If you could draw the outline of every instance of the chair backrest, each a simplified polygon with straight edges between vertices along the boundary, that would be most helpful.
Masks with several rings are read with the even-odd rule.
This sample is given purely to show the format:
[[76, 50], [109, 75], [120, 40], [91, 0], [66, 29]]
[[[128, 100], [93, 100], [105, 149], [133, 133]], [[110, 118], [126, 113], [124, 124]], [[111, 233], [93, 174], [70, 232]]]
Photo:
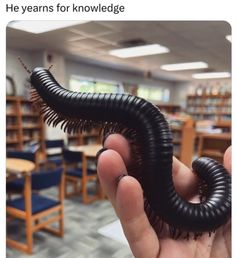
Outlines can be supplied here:
[[31, 175], [31, 179], [32, 189], [35, 190], [40, 190], [49, 188], [55, 186], [59, 185], [61, 181], [63, 170], [63, 168], [59, 168], [52, 170], [48, 171], [44, 171], [36, 173], [34, 173]]
[[63, 148], [64, 146], [64, 141], [63, 139], [60, 139], [56, 140], [47, 140], [45, 141], [45, 145], [47, 149], [52, 148]]
[[7, 154], [6, 154], [8, 158], [16, 158], [28, 160], [34, 162], [36, 162], [36, 152], [28, 151], [7, 151]]
[[68, 149], [63, 149], [62, 155], [63, 153], [63, 159], [65, 163], [81, 163], [83, 160], [83, 152], [79, 151], [72, 151]]
[[55, 156], [60, 155], [62, 154], [62, 150], [64, 147], [64, 141], [63, 139], [60, 139], [56, 140], [46, 140], [45, 143], [46, 150], [47, 156]]

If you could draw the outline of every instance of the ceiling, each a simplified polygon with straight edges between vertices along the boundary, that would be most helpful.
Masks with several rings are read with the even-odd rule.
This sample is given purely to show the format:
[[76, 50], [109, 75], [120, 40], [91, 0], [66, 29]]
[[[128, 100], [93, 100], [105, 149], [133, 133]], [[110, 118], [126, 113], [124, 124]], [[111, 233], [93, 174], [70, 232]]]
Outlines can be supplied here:
[[[33, 34], [7, 27], [6, 33], [7, 43], [7, 47], [12, 48], [32, 51], [37, 50], [47, 50], [60, 52], [70, 59], [91, 63], [106, 67], [133, 72], [140, 72], [147, 76], [175, 81], [192, 80], [191, 73], [211, 71], [222, 72], [224, 71], [231, 72], [231, 43], [224, 37], [231, 34], [231, 28], [229, 24], [223, 21], [120, 21], [92, 21], [86, 23], [39, 34]], [[108, 51], [112, 49], [121, 48], [120, 41], [140, 39], [148, 43], [156, 43], [168, 47], [171, 52], [163, 54], [123, 59], [109, 55]], [[187, 62], [194, 62], [197, 61], [203, 61], [209, 64], [208, 69], [171, 72], [164, 71], [160, 69], [161, 65], [165, 64]]]

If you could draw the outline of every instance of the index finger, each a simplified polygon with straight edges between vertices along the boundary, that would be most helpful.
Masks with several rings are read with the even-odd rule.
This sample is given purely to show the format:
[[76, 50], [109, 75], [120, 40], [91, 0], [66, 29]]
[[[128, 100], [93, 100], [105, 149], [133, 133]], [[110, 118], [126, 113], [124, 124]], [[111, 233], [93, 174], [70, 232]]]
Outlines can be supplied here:
[[[190, 198], [191, 197], [196, 193], [197, 189], [197, 181], [198, 181], [196, 177], [188, 167], [174, 157], [173, 158], [173, 167], [172, 172], [174, 184], [176, 188], [176, 191], [182, 196], [186, 198]], [[110, 149], [114, 150], [119, 153], [123, 160], [127, 168], [132, 162], [135, 162], [135, 157], [132, 158], [131, 148], [129, 143], [127, 139], [121, 135], [119, 134], [112, 134], [108, 136], [104, 142], [104, 147]]]

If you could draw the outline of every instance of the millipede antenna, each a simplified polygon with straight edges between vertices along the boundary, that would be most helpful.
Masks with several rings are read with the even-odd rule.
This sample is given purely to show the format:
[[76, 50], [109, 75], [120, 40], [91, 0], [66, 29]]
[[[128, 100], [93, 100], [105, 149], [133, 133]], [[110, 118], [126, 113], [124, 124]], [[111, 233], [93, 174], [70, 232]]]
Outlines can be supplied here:
[[27, 73], [31, 74], [33, 72], [29, 70], [29, 69], [25, 64], [19, 56], [18, 59], [19, 61], [23, 67], [27, 72]]

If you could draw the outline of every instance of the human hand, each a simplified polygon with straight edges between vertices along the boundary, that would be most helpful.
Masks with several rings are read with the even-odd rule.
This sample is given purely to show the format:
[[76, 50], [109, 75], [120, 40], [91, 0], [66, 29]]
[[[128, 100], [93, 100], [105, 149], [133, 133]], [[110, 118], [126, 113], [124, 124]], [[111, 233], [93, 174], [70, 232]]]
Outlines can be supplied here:
[[[98, 160], [98, 175], [103, 188], [111, 202], [121, 222], [124, 233], [129, 243], [131, 250], [136, 258], [231, 258], [231, 223], [230, 221], [225, 225], [219, 228], [215, 233], [210, 236], [207, 232], [195, 240], [191, 238], [188, 240], [180, 238], [175, 240], [166, 234], [156, 233], [150, 224], [145, 212], [144, 208], [143, 191], [138, 181], [134, 178], [130, 176], [122, 176], [127, 174], [127, 168], [132, 162], [129, 144], [123, 136], [116, 134], [112, 134], [104, 141], [104, 147], [108, 149], [100, 154]], [[173, 178], [176, 190], [183, 197], [188, 200], [192, 200], [196, 199], [197, 187], [197, 179], [190, 169], [173, 157]], [[225, 153], [224, 158], [224, 166], [231, 174], [231, 147], [229, 147]]]

